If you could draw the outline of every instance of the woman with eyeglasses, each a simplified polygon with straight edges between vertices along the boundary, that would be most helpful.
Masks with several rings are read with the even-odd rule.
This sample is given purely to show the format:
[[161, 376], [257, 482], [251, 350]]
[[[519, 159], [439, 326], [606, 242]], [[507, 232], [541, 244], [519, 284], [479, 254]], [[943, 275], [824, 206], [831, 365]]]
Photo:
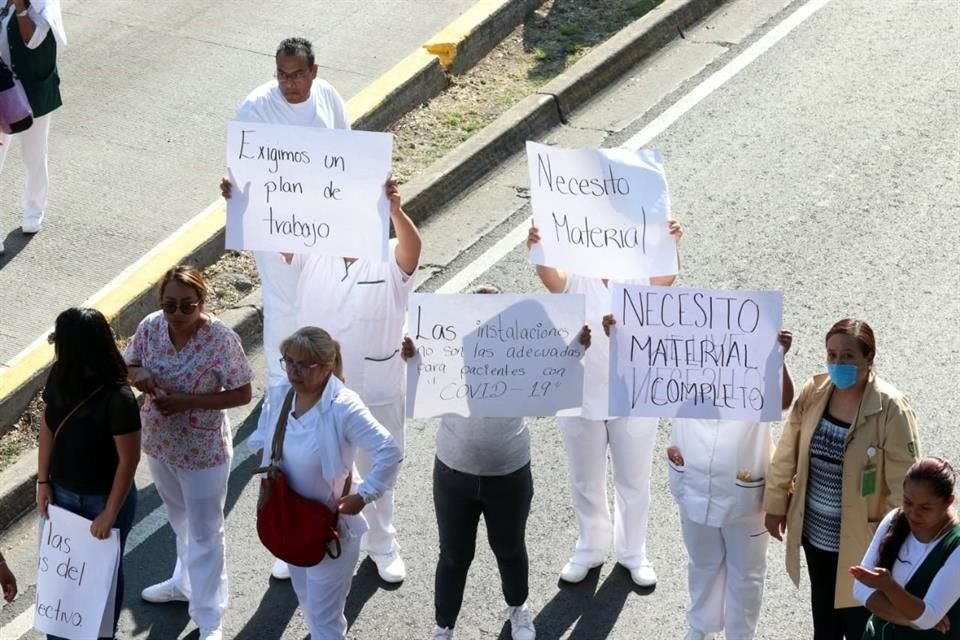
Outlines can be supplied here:
[[835, 323], [825, 336], [826, 373], [815, 375], [802, 389], [785, 424], [768, 471], [764, 498], [765, 524], [770, 535], [781, 541], [786, 532], [786, 566], [793, 583], [800, 585], [800, 548], [804, 551], [810, 581], [814, 640], [861, 640], [870, 613], [853, 597], [853, 579], [847, 569], [858, 563], [869, 546], [875, 529], [889, 511], [902, 503], [904, 475], [918, 458], [919, 440], [915, 415], [904, 394], [874, 374], [875, 336], [867, 322], [848, 318]]
[[124, 355], [130, 369], [130, 382], [147, 396], [141, 410], [143, 425], [143, 446], [154, 482], [165, 506], [177, 540], [177, 562], [171, 578], [143, 590], [142, 598], [151, 603], [189, 601], [189, 613], [200, 629], [200, 640], [221, 640], [221, 621], [228, 599], [223, 512], [232, 457], [232, 434], [225, 410], [249, 403], [253, 373], [236, 332], [204, 310], [207, 288], [201, 273], [193, 266], [179, 266], [166, 272], [159, 285], [160, 311], [152, 313], [141, 322]]
[[[56, 356], [43, 393], [45, 408], [41, 418], [36, 499], [38, 512], [46, 519], [49, 505], [55, 505], [91, 521], [90, 532], [96, 539], [106, 539], [114, 527], [119, 530], [120, 553], [113, 620], [115, 630], [122, 606], [124, 578], [123, 553], [128, 534], [132, 528], [137, 504], [137, 491], [133, 483], [140, 456], [141, 422], [137, 402], [127, 382], [127, 367], [118, 349], [108, 322], [99, 311], [89, 308], [70, 308], [57, 317], [52, 339]], [[57, 636], [47, 635], [48, 639], [57, 640]]]
[[[265, 467], [271, 463], [274, 434], [286, 406], [287, 412], [279, 465], [290, 487], [301, 496], [323, 503], [333, 511], [339, 511], [338, 530], [342, 550], [338, 557], [328, 556], [312, 567], [289, 566], [290, 578], [312, 639], [329, 640], [346, 637], [347, 625], [344, 608], [360, 552], [361, 537], [369, 529], [361, 510], [394, 487], [403, 453], [400, 446], [391, 435], [375, 418], [356, 393], [345, 386], [340, 345], [323, 329], [308, 326], [300, 329], [281, 343], [282, 363], [289, 383], [270, 387], [265, 397], [257, 430], [250, 438], [249, 445]], [[354, 461], [361, 450], [371, 458], [371, 468], [359, 482], [353, 483]]]

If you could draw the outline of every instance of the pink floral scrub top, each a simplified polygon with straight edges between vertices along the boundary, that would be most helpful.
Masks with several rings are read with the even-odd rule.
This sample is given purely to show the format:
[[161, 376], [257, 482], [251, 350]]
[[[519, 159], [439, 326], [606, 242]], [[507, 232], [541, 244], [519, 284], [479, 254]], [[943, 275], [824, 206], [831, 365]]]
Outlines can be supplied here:
[[[179, 352], [173, 346], [165, 317], [160, 310], [143, 319], [124, 354], [126, 362], [144, 367], [152, 373], [159, 387], [168, 394], [203, 394], [239, 388], [252, 381], [254, 374], [243, 350], [239, 336], [225, 324], [211, 316]], [[142, 427], [142, 447], [145, 453], [176, 467], [193, 470], [204, 469], [227, 463], [232, 458], [232, 434], [225, 410], [192, 410], [165, 417], [157, 408], [148, 394], [141, 408]]]

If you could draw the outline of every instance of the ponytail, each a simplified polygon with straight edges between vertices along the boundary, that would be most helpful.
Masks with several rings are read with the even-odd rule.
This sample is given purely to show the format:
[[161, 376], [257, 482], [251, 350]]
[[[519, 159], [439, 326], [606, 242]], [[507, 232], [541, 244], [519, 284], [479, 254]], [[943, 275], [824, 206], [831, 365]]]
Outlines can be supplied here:
[[892, 571], [899, 554], [901, 548], [911, 531], [909, 524], [902, 508], [898, 508], [896, 514], [893, 519], [879, 546], [877, 566]]
[[339, 341], [332, 340], [334, 348], [333, 375], [345, 383], [343, 368], [343, 360]]

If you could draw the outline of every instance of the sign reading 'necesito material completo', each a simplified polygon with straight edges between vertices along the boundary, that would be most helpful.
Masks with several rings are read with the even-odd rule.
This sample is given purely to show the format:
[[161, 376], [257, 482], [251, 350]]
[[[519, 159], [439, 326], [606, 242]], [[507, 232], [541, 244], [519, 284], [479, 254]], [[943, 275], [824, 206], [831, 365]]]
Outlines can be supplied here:
[[612, 415], [705, 418], [763, 421], [779, 420], [781, 416], [781, 381], [783, 354], [777, 338], [782, 322], [783, 297], [781, 293], [765, 291], [728, 291], [611, 284], [615, 322], [611, 330], [610, 409]]

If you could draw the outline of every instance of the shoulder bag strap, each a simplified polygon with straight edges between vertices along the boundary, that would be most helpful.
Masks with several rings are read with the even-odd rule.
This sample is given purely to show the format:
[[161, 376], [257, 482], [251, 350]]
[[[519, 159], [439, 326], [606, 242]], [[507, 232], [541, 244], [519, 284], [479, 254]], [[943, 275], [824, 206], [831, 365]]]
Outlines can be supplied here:
[[271, 460], [271, 466], [277, 466], [282, 458], [282, 452], [288, 418], [290, 412], [292, 407], [295, 394], [295, 390], [291, 388], [286, 395], [277, 423], [272, 443]]
[[91, 393], [77, 404], [60, 422], [54, 432], [53, 437], [55, 443], [59, 434], [68, 421], [80, 408], [103, 388], [103, 385], [100, 385]]

